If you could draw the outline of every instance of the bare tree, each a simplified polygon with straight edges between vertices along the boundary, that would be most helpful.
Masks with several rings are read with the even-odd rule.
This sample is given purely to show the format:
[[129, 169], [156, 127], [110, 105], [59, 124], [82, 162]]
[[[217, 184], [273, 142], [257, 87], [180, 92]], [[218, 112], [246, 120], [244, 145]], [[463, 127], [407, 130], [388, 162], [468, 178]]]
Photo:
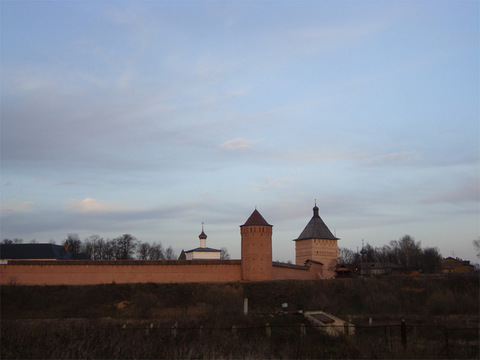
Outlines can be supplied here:
[[338, 263], [341, 264], [350, 264], [355, 262], [355, 252], [347, 248], [339, 248], [338, 257]]
[[477, 258], [480, 258], [480, 237], [477, 239], [472, 241], [476, 254]]
[[407, 268], [418, 267], [418, 263], [421, 252], [420, 242], [415, 242], [415, 239], [409, 235], [405, 235], [400, 239], [391, 241], [390, 245], [397, 258], [397, 263]]
[[219, 250], [221, 250], [220, 255], [220, 259], [225, 260], [230, 260], [230, 255], [227, 248], [225, 247], [223, 247]]
[[79, 235], [74, 233], [69, 233], [66, 240], [64, 241], [67, 243], [68, 247], [68, 251], [72, 253], [80, 253], [81, 251], [82, 246], [82, 242], [80, 239]]
[[360, 252], [361, 256], [361, 261], [364, 262], [375, 262], [376, 260], [375, 248], [371, 246], [371, 245], [367, 243], [361, 250]]
[[164, 260], [166, 257], [162, 244], [154, 242], [153, 244], [145, 243], [140, 243], [138, 246], [137, 251], [138, 255], [138, 259], [143, 260]]
[[173, 248], [170, 246], [166, 249], [165, 256], [166, 260], [176, 260], [178, 257], [174, 252]]
[[104, 239], [97, 235], [92, 235], [85, 239], [83, 243], [82, 251], [90, 255], [91, 260], [105, 260], [106, 258], [105, 249], [106, 245]]
[[140, 243], [137, 248], [138, 258], [140, 260], [148, 260], [149, 258], [150, 245], [147, 243]]
[[23, 240], [19, 238], [14, 238], [13, 240], [11, 239], [4, 239], [2, 242], [2, 244], [19, 244], [23, 243]]
[[166, 255], [162, 245], [159, 241], [159, 243], [154, 242], [150, 247], [149, 249], [149, 253], [148, 255], [150, 260], [164, 260], [166, 259]]
[[138, 240], [130, 234], [125, 234], [114, 239], [113, 240], [113, 245], [115, 246], [114, 251], [116, 260], [126, 260], [133, 259], [133, 255], [135, 254], [135, 250], [138, 244]]
[[420, 269], [425, 273], [434, 273], [440, 268], [442, 257], [437, 248], [431, 247], [423, 249], [420, 256], [419, 265]]

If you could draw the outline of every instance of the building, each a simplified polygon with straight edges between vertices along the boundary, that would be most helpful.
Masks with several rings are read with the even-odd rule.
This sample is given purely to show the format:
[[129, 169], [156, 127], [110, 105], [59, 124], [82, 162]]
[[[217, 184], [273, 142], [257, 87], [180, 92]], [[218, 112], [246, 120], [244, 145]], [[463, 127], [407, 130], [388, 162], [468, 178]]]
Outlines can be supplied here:
[[470, 264], [470, 261], [463, 260], [458, 258], [448, 257], [441, 261], [441, 269], [442, 273], [463, 273], [474, 272], [474, 266]]
[[[42, 259], [29, 260], [9, 259], [0, 263], [0, 284], [13, 283], [31, 285], [82, 285], [120, 283], [149, 283], [214, 282], [293, 280], [321, 279], [333, 277], [332, 272], [319, 259], [327, 263], [331, 262], [332, 244], [336, 244], [336, 239], [323, 224], [320, 234], [316, 227], [318, 223], [318, 209], [315, 205], [313, 219], [302, 233], [306, 233], [309, 237], [296, 239], [298, 244], [309, 243], [311, 248], [310, 253], [314, 260], [302, 253], [302, 264], [287, 264], [272, 261], [272, 241], [273, 225], [269, 224], [256, 208], [244, 224], [240, 225], [241, 245], [241, 260], [228, 260], [199, 258], [206, 247], [206, 235], [202, 229], [200, 236], [200, 247], [183, 253], [179, 260], [99, 260], [79, 261], [60, 260], [54, 261]], [[310, 240], [328, 240], [327, 251], [323, 251], [323, 243]], [[204, 251], [211, 253], [219, 251], [214, 249], [209, 249], [215, 251]], [[191, 261], [186, 258], [191, 255]]]
[[199, 236], [200, 242], [200, 246], [194, 249], [182, 252], [185, 256], [185, 260], [208, 259], [221, 259], [221, 250], [206, 247], [206, 242], [207, 236], [204, 231], [202, 222], [202, 231]]
[[297, 239], [294, 239], [295, 243], [296, 265], [303, 265], [309, 260], [317, 261], [324, 265], [324, 276], [328, 278], [334, 278], [337, 265], [338, 251], [337, 241], [340, 239], [333, 235], [319, 215], [319, 209], [315, 204], [313, 211], [313, 216]]
[[241, 248], [242, 270], [242, 279], [254, 281], [267, 280], [272, 279], [272, 232], [273, 226], [267, 223], [260, 213], [255, 209], [254, 211], [244, 224], [240, 226], [241, 232]]
[[34, 243], [30, 244], [0, 244], [0, 258], [3, 260], [40, 260], [44, 261], [67, 260], [89, 260], [89, 256], [84, 253], [75, 254], [70, 252], [66, 242], [64, 246], [53, 244], [47, 244]]

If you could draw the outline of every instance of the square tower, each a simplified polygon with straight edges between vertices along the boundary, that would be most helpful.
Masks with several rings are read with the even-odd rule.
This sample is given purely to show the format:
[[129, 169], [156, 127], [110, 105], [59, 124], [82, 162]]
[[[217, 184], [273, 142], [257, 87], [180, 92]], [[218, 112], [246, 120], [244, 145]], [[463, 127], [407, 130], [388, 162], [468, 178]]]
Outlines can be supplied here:
[[316, 205], [313, 209], [313, 216], [300, 235], [295, 241], [296, 265], [304, 265], [307, 260], [314, 260], [322, 263], [324, 267], [324, 274], [326, 278], [335, 277], [335, 269], [337, 264], [338, 250], [337, 242], [339, 239], [333, 235], [319, 215], [318, 207]]

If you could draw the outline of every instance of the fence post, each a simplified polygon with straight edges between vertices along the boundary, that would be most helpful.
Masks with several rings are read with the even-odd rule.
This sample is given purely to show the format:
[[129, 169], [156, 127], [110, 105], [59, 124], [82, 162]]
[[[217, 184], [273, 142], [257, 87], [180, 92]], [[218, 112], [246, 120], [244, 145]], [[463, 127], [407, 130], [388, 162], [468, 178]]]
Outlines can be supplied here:
[[178, 330], [178, 323], [176, 322], [172, 327], [172, 334], [173, 338], [176, 338]]
[[346, 321], [344, 324], [344, 340], [345, 344], [348, 344], [349, 336], [349, 325]]
[[249, 315], [248, 314], [248, 298], [244, 298], [244, 307], [243, 311], [245, 316]]
[[384, 336], [385, 342], [388, 348], [390, 349], [389, 346], [387, 331], [387, 327], [385, 326], [383, 327], [384, 331]]
[[232, 334], [235, 339], [237, 336], [237, 329], [235, 325], [233, 325], [232, 328]]
[[302, 323], [300, 327], [300, 333], [302, 341], [304, 338], [305, 340], [306, 334], [306, 327], [304, 323]]
[[451, 357], [450, 356], [449, 347], [449, 335], [447, 327], [445, 325], [444, 332], [445, 342], [445, 346], [447, 358]]
[[402, 319], [401, 322], [401, 336], [403, 348], [406, 350], [407, 346], [407, 339], [406, 324], [405, 319]]
[[266, 335], [269, 340], [271, 337], [271, 328], [269, 323], [266, 323], [266, 328], [265, 326], [266, 331]]
[[203, 335], [203, 327], [204, 326], [200, 325], [199, 330], [199, 336], [202, 337]]

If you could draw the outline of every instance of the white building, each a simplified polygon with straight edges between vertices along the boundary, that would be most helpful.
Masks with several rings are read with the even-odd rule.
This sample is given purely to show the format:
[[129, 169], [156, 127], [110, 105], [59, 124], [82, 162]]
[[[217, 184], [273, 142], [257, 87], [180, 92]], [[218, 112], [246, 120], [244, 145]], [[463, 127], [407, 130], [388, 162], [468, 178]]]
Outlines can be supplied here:
[[203, 225], [202, 223], [202, 231], [199, 236], [200, 242], [200, 247], [190, 250], [184, 252], [186, 260], [207, 259], [220, 259], [221, 250], [206, 247], [206, 242], [207, 236], [204, 232]]

